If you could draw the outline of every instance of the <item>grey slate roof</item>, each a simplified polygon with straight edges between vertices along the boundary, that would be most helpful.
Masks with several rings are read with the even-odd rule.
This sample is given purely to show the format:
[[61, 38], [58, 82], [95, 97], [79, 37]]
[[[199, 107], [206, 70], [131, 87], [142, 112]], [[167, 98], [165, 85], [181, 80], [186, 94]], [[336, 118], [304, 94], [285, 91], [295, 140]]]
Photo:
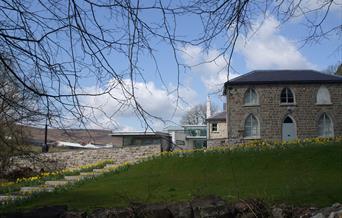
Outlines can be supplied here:
[[223, 120], [226, 120], [226, 112], [224, 111], [225, 112], [220, 112], [215, 114], [212, 116], [208, 118], [207, 117], [207, 121]]
[[163, 136], [161, 135], [169, 136], [169, 134], [168, 133], [160, 132], [146, 132], [142, 131], [138, 132], [138, 131], [136, 132], [114, 132], [109, 135], [112, 136]]
[[247, 85], [268, 84], [300, 84], [335, 83], [342, 83], [342, 77], [340, 76], [326, 74], [313, 70], [255, 70], [226, 82], [224, 86], [224, 95], [226, 92], [226, 88], [228, 87], [240, 85]]

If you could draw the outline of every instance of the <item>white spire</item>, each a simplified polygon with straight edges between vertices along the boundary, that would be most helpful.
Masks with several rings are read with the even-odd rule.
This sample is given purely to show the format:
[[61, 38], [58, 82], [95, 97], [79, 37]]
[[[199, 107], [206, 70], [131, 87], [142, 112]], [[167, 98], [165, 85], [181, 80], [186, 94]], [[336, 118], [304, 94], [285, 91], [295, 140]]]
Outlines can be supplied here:
[[211, 100], [209, 94], [207, 97], [207, 103], [206, 107], [207, 105], [206, 112], [206, 116], [207, 118], [211, 117]]

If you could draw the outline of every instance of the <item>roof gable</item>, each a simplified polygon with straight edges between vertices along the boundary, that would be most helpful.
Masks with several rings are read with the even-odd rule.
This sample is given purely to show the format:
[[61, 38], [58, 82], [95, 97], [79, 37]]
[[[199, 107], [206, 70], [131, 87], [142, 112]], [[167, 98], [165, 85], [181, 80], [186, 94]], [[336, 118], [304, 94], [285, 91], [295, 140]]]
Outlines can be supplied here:
[[217, 113], [212, 116], [208, 118], [207, 117], [207, 121], [222, 120], [226, 120], [226, 112], [224, 111], [222, 112]]
[[224, 86], [224, 95], [226, 92], [226, 87], [241, 85], [246, 85], [269, 84], [284, 84], [282, 83], [290, 84], [288, 83], [297, 84], [306, 84], [329, 83], [342, 83], [342, 78], [341, 76], [325, 74], [317, 71], [311, 70], [256, 70], [248, 73], [235, 78], [226, 82]]

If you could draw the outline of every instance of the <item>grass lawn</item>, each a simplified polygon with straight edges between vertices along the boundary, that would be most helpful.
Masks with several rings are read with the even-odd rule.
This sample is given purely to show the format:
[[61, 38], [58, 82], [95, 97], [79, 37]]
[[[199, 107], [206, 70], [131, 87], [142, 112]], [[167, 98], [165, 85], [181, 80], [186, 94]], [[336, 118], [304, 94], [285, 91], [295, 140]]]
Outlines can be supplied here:
[[173, 156], [164, 156], [133, 166], [120, 173], [111, 173], [83, 183], [65, 191], [54, 193], [44, 193], [31, 200], [16, 206], [16, 208], [28, 208], [46, 205], [67, 205], [72, 208], [79, 209], [90, 209], [98, 207], [110, 207], [125, 206], [132, 202], [164, 202], [188, 200], [196, 196], [217, 195], [231, 201], [250, 198], [260, 198], [269, 203], [286, 203], [300, 205], [326, 206], [336, 202], [342, 202], [342, 143], [331, 142], [323, 145], [309, 145], [305, 147], [291, 147], [284, 149], [274, 149], [258, 151], [254, 148], [247, 151], [240, 150], [221, 152], [205, 152], [201, 151], [189, 154], [185, 157]]

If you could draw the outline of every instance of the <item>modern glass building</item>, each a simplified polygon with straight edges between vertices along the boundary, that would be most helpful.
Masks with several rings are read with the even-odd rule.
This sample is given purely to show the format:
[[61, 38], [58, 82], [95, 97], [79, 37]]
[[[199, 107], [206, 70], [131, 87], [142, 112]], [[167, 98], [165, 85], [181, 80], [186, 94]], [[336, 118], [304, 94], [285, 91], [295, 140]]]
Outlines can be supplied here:
[[207, 137], [207, 126], [205, 125], [184, 125], [180, 126], [170, 126], [165, 129], [171, 136], [172, 142], [176, 148], [189, 149], [193, 149], [206, 147]]

